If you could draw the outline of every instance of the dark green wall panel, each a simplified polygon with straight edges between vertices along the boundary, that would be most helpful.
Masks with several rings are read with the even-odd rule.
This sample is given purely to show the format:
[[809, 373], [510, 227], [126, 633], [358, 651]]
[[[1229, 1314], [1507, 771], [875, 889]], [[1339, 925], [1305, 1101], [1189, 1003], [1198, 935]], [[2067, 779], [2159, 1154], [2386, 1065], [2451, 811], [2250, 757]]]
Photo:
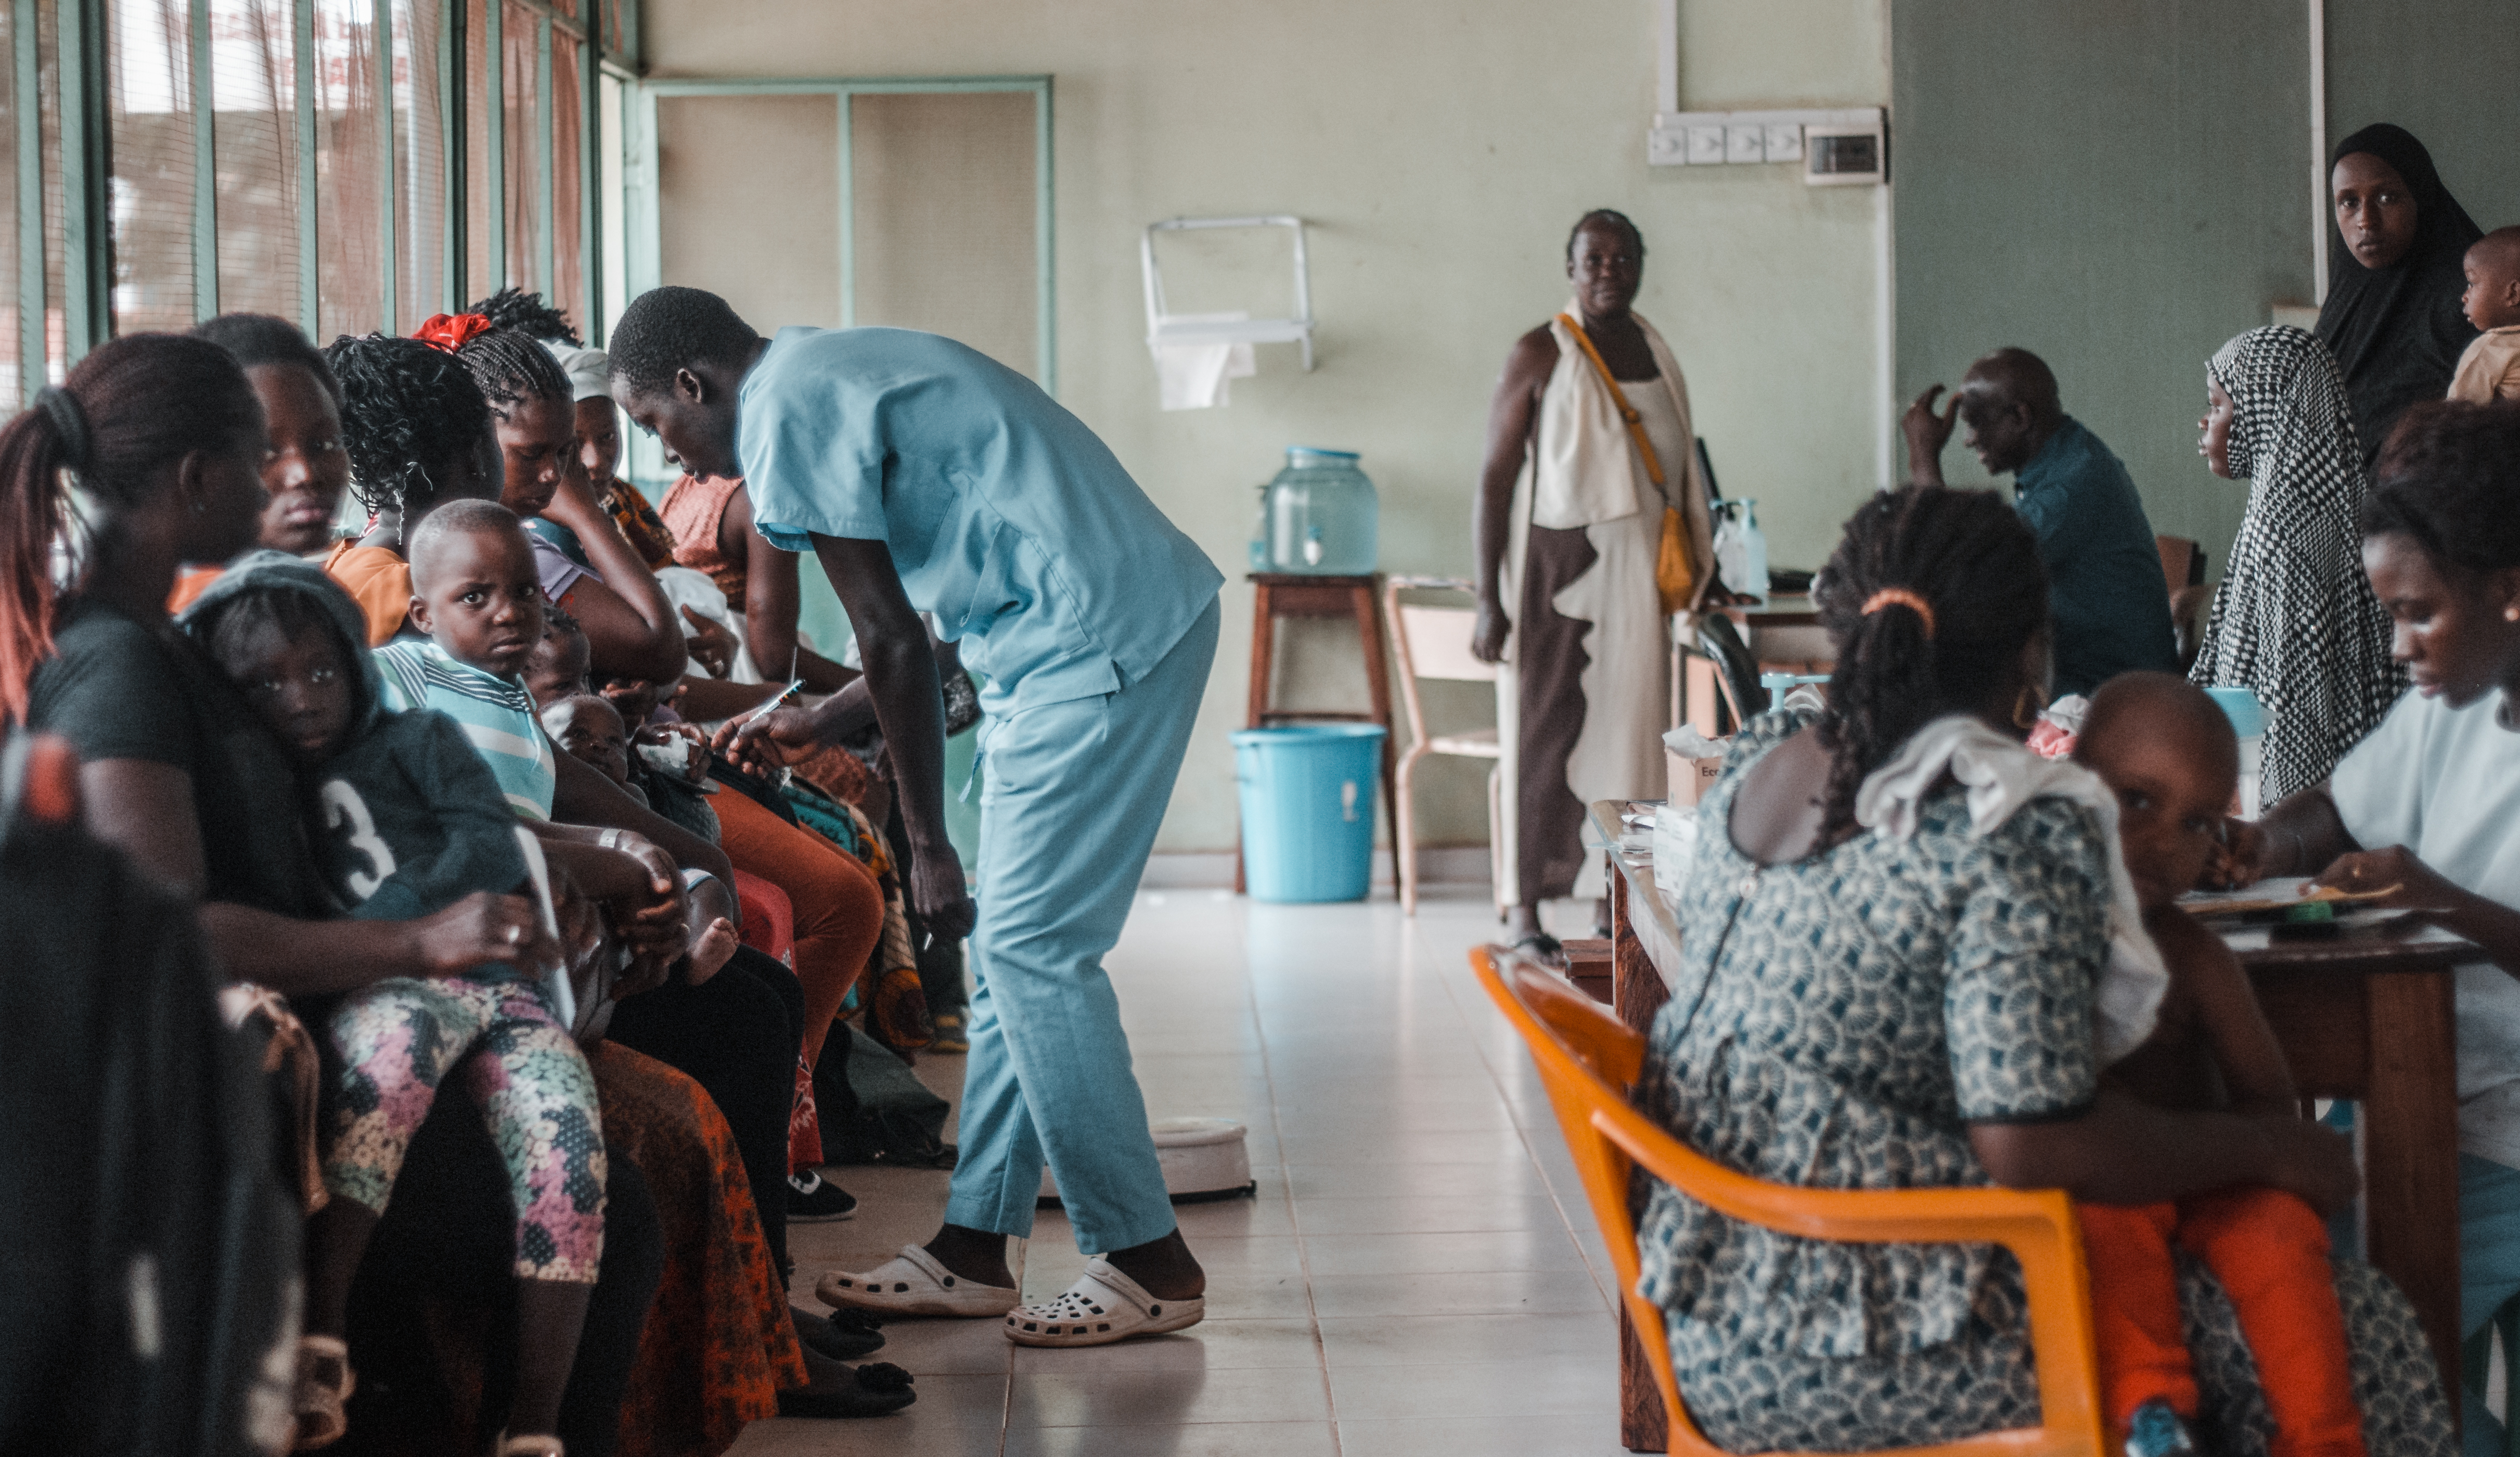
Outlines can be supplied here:
[[[2122, 0], [2072, 4], [2001, 0], [1898, 0], [1892, 5], [1894, 96], [1892, 134], [1897, 298], [1895, 385], [1903, 401], [1930, 384], [1955, 382], [1972, 358], [1999, 344], [2020, 344], [2047, 358], [2059, 377], [2067, 408], [2108, 442], [2131, 468], [2157, 531], [2203, 540], [2218, 577], [2244, 505], [2244, 487], [2212, 478], [2194, 449], [2206, 358], [2231, 335], [2267, 321], [2273, 301], [2309, 301], [2313, 286], [2307, 12], [2302, 0]], [[1985, 478], [1956, 440], [1945, 466], [1955, 483]]]

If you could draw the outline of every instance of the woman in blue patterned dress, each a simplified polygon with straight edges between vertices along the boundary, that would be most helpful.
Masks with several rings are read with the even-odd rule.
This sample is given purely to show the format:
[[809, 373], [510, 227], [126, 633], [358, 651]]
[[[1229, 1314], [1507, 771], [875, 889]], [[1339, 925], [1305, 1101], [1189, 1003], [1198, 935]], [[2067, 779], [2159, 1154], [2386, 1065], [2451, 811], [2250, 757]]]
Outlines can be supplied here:
[[[2034, 541], [2007, 505], [1991, 494], [1916, 486], [1876, 497], [1853, 518], [1822, 582], [1821, 608], [1838, 654], [1823, 713], [1775, 713], [1747, 724], [1701, 807], [1698, 859], [1678, 905], [1686, 961], [1654, 1031], [1640, 1100], [1697, 1151], [1755, 1177], [1817, 1188], [2062, 1187], [2079, 1200], [2135, 1206], [2244, 1183], [2287, 1189], [2329, 1210], [2352, 1198], [2357, 1177], [2344, 1142], [2310, 1123], [2155, 1110], [2098, 1087], [2098, 981], [2110, 948], [2113, 821], [2070, 797], [2024, 792], [2006, 814], [1988, 817], [1929, 757], [1933, 746], [2027, 732], [2047, 679], [2048, 595]], [[1941, 1442], [2038, 1421], [2021, 1272], [1988, 1246], [1843, 1245], [1798, 1240], [1733, 1221], [1654, 1183], [1642, 1225], [1644, 1294], [1664, 1308], [1680, 1389], [1707, 1438], [1731, 1450], [1848, 1450]], [[2447, 1457], [2455, 1449], [2447, 1407], [2410, 1306], [2367, 1265], [2336, 1262], [2370, 1457]], [[2227, 1457], [2263, 1453], [2272, 1425], [2228, 1303], [2198, 1266], [2184, 1264], [2181, 1284], [2210, 1444]]]

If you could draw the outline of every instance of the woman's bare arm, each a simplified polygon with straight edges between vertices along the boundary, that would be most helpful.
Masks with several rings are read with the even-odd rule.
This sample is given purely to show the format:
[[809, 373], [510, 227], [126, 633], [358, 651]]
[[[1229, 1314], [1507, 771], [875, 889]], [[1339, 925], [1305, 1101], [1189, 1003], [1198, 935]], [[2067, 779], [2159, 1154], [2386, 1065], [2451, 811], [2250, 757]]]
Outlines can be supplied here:
[[143, 759], [102, 759], [81, 764], [79, 779], [85, 824], [93, 836], [124, 852], [143, 872], [186, 895], [200, 895], [206, 882], [206, 861], [194, 803], [192, 775], [180, 767]]
[[791, 677], [802, 677], [806, 690], [816, 694], [837, 693], [859, 677], [859, 672], [802, 647], [798, 635], [800, 568], [798, 555], [777, 549], [754, 529], [747, 492], [739, 488], [730, 499], [719, 523], [720, 554], [731, 557], [740, 549], [746, 563], [745, 603], [746, 647], [763, 677], [783, 685]]
[[[558, 955], [523, 898], [483, 892], [428, 917], [403, 922], [341, 920], [307, 922], [238, 904], [211, 902], [200, 907], [200, 921], [225, 975], [295, 995], [351, 989], [389, 977], [450, 976], [486, 963], [537, 969]], [[124, 852], [141, 870], [186, 896], [200, 896], [206, 884], [206, 863], [187, 771], [147, 760], [106, 759], [82, 765], [80, 781], [85, 822], [91, 834]]]
[[2254, 821], [2231, 819], [2224, 822], [2228, 848], [2206, 869], [2209, 884], [2218, 888], [2246, 885], [2271, 877], [2315, 875], [2344, 855], [2362, 848], [2346, 829], [2325, 783], [2290, 795]]
[[682, 672], [686, 654], [680, 619], [652, 573], [623, 536], [616, 522], [597, 504], [580, 464], [565, 471], [544, 517], [574, 531], [599, 581], [581, 578], [567, 593], [566, 607], [587, 633], [593, 671], [600, 676], [626, 676], [668, 682]]
[[1557, 362], [1558, 350], [1551, 332], [1544, 326], [1523, 336], [1512, 348], [1491, 405], [1486, 451], [1474, 510], [1475, 587], [1479, 605], [1472, 652], [1484, 661], [1498, 661], [1512, 624], [1502, 595], [1502, 572], [1509, 545], [1512, 498], [1534, 427], [1540, 395]]
[[703, 870], [733, 885], [733, 865], [723, 850], [644, 806], [602, 773], [555, 748], [557, 779], [553, 817], [561, 823], [614, 828], [631, 831], [654, 842], [683, 867]]
[[1982, 1122], [1969, 1125], [1969, 1139], [1982, 1164], [1998, 1183], [2018, 1189], [2059, 1188], [2081, 1201], [2124, 1207], [2168, 1202], [2195, 1194], [2243, 1185], [2269, 1186], [2297, 1194], [2324, 1213], [2349, 1204], [2361, 1185], [2349, 1142], [2333, 1131], [2300, 1119], [2282, 1120], [2222, 1113], [2183, 1113], [2155, 1108], [2114, 1088], [2103, 1087], [2092, 1109], [2076, 1118], [2031, 1122]]

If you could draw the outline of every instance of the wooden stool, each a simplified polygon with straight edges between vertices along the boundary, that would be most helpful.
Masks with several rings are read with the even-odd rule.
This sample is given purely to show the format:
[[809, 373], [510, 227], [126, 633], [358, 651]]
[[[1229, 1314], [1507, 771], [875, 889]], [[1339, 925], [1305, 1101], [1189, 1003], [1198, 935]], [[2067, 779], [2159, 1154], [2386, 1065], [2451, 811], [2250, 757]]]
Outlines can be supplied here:
[[[1247, 727], [1257, 728], [1296, 720], [1373, 722], [1386, 730], [1381, 751], [1381, 773], [1386, 824], [1397, 827], [1396, 748], [1392, 738], [1393, 715], [1385, 642], [1375, 575], [1321, 575], [1282, 573], [1248, 573], [1255, 590]], [[1276, 620], [1282, 617], [1352, 617], [1359, 631], [1372, 709], [1365, 713], [1278, 709], [1272, 698]], [[1238, 838], [1235, 890], [1245, 889]]]

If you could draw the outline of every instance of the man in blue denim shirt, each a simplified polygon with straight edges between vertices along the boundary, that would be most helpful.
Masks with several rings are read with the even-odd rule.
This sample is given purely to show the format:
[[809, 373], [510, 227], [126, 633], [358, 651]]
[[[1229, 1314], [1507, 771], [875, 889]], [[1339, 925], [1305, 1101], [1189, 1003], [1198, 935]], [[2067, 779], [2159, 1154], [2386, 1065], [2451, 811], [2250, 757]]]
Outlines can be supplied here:
[[2049, 579], [2053, 631], [2053, 693], [2087, 695], [2118, 672], [2142, 669], [2178, 672], [2181, 666], [2157, 545], [2137, 491], [2123, 464], [2094, 434], [2061, 410], [2055, 378], [2043, 360], [2023, 349], [2006, 347], [1975, 361], [1946, 408], [1937, 413], [1933, 402], [1946, 387], [1936, 384], [1913, 402], [1903, 420], [1912, 482], [1944, 484], [1940, 455], [1958, 421], [1968, 425], [1967, 444], [1991, 475], [2015, 474], [2015, 507], [2035, 532]]

